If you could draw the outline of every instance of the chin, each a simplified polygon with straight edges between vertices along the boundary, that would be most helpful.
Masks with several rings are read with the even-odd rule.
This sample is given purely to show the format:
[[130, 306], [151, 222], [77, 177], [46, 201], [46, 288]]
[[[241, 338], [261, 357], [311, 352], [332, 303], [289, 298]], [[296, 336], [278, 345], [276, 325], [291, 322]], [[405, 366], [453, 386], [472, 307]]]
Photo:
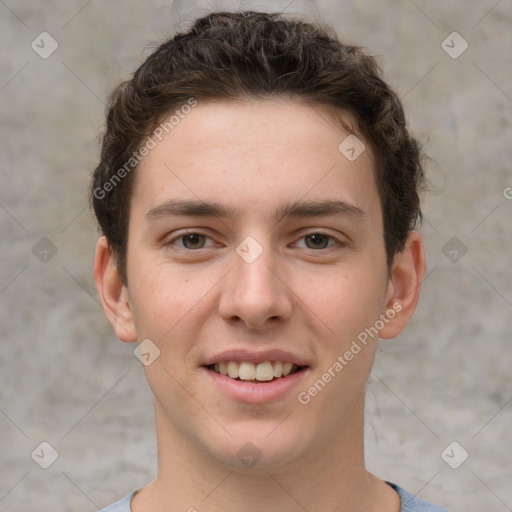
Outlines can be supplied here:
[[254, 425], [240, 424], [227, 430], [234, 436], [224, 435], [218, 440], [218, 444], [212, 445], [212, 437], [206, 440], [206, 448], [216, 460], [235, 472], [246, 474], [260, 474], [277, 473], [297, 464], [307, 450], [308, 443], [303, 429], [299, 430], [291, 427], [286, 420], [280, 424], [274, 421], [271, 426], [267, 421], [264, 427], [260, 424]]

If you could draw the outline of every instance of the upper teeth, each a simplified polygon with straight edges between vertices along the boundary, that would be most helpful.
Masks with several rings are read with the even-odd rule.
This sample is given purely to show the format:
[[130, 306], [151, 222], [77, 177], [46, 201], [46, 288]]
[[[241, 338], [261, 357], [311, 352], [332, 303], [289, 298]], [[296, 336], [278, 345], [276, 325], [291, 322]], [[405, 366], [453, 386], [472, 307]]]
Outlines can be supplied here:
[[291, 362], [283, 362], [279, 361], [273, 362], [269, 361], [257, 364], [246, 362], [229, 361], [227, 362], [221, 362], [214, 365], [215, 372], [228, 376], [234, 379], [238, 378], [242, 380], [247, 380], [270, 381], [275, 377], [277, 378], [289, 375], [293, 369], [299, 368]]

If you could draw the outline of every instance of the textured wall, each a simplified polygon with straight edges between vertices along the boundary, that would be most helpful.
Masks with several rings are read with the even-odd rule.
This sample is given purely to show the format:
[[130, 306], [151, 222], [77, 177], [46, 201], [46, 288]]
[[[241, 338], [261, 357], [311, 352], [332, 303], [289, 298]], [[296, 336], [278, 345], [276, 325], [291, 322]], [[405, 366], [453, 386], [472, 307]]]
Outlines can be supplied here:
[[[96, 234], [86, 203], [87, 181], [98, 155], [97, 137], [108, 92], [146, 56], [150, 46], [163, 40], [173, 29], [202, 12], [193, 1], [152, 2], [83, 0], [34, 2], [7, 0], [0, 2], [1, 183], [0, 322], [1, 336], [0, 365], [0, 512], [64, 510], [93, 511], [154, 478], [156, 461], [152, 401], [140, 363], [132, 354], [134, 346], [116, 341], [99, 305], [91, 273]], [[512, 352], [511, 348], [512, 280], [511, 270], [512, 208], [512, 4], [510, 0], [464, 0], [308, 1], [289, 2], [242, 2], [242, 7], [279, 8], [315, 14], [332, 23], [343, 36], [367, 47], [379, 57], [387, 76], [403, 98], [410, 125], [427, 146], [431, 190], [425, 200], [424, 236], [429, 267], [418, 312], [406, 331], [396, 340], [382, 342], [368, 391], [367, 464], [375, 473], [455, 512], [512, 511], [512, 435]], [[49, 446], [33, 450], [46, 440], [59, 454], [48, 470], [38, 466], [52, 461]], [[238, 2], [211, 2], [212, 7], [238, 6]], [[457, 469], [451, 468], [462, 460], [465, 449], [470, 457]]]

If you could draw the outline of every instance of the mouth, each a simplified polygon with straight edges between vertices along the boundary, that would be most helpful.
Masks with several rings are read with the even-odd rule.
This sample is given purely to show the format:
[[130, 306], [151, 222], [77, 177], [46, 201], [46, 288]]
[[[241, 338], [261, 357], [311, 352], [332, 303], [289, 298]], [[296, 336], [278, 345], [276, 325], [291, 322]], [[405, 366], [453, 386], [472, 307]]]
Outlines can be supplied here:
[[208, 370], [236, 381], [240, 381], [263, 384], [281, 380], [300, 372], [304, 371], [309, 367], [298, 365], [288, 361], [266, 361], [259, 363], [255, 363], [247, 361], [240, 361], [230, 360], [215, 363], [205, 366]]
[[304, 384], [312, 370], [311, 366], [311, 359], [307, 359], [291, 352], [279, 349], [270, 349], [263, 351], [257, 351], [237, 348], [228, 350], [211, 356], [203, 362], [201, 368], [209, 379], [214, 391], [219, 391], [227, 398], [237, 403], [263, 404], [278, 403], [293, 396], [293, 390]]

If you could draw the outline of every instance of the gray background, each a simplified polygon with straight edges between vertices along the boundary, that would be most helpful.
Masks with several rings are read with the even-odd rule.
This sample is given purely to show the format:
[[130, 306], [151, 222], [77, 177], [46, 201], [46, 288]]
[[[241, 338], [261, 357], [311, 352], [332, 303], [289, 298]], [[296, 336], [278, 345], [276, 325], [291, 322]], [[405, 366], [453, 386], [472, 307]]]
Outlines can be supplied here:
[[[96, 233], [86, 202], [88, 178], [98, 158], [98, 132], [102, 128], [104, 104], [111, 88], [129, 75], [155, 45], [203, 11], [196, 2], [152, 2], [83, 0], [38, 2], [6, 0], [0, 2], [0, 29], [1, 179], [0, 352], [0, 512], [67, 510], [94, 511], [151, 480], [155, 476], [156, 454], [152, 400], [140, 363], [133, 355], [134, 345], [120, 343], [115, 337], [100, 308], [91, 275]], [[423, 204], [426, 218], [423, 228], [428, 264], [419, 310], [407, 329], [398, 339], [382, 342], [368, 391], [367, 462], [373, 472], [455, 512], [512, 511], [512, 412], [511, 339], [512, 285], [510, 254], [512, 203], [512, 136], [512, 0], [319, 1], [241, 3], [243, 7], [284, 9], [308, 13], [330, 21], [344, 38], [365, 46], [381, 60], [387, 79], [399, 90], [410, 124], [432, 159], [428, 166], [431, 189]], [[43, 440], [58, 450], [59, 458], [47, 469], [40, 468], [30, 455]], [[53, 54], [44, 60], [30, 46], [46, 30], [60, 45]], [[452, 58], [441, 45], [454, 30], [470, 45], [459, 58]], [[453, 440], [461, 444], [448, 452], [452, 465], [466, 449], [470, 457], [457, 469], [452, 469], [440, 455]], [[210, 2], [211, 7], [238, 7], [238, 2]], [[459, 51], [461, 41], [449, 39], [445, 42]]]

